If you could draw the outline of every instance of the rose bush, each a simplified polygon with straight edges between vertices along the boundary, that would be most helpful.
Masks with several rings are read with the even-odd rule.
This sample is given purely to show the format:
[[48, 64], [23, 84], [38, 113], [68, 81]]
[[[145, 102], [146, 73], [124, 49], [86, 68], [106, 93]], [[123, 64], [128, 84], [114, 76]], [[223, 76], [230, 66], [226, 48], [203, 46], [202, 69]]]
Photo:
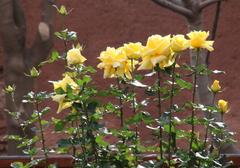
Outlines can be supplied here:
[[[215, 80], [209, 89], [214, 96], [213, 105], [198, 104], [195, 98], [198, 78], [201, 75], [210, 75], [218, 71], [213, 71], [199, 63], [200, 53], [204, 50], [214, 51], [213, 41], [208, 41], [209, 32], [203, 31], [196, 31], [190, 32], [186, 36], [182, 34], [162, 36], [157, 34], [149, 37], [145, 46], [140, 42], [130, 42], [116, 48], [108, 47], [100, 53], [98, 68], [103, 70], [103, 79], [116, 78], [116, 82], [111, 84], [106, 88], [98, 88], [91, 77], [96, 71], [93, 67], [85, 65], [86, 59], [82, 54], [82, 48], [78, 42], [76, 33], [67, 29], [55, 33], [56, 37], [64, 42], [72, 43], [73, 49], [64, 48], [64, 52], [58, 52], [54, 50], [48, 60], [40, 64], [39, 68], [45, 64], [60, 61], [66, 61], [62, 80], [56, 81], [50, 81], [53, 85], [53, 91], [49, 93], [44, 91], [40, 92], [31, 91], [24, 97], [23, 102], [33, 104], [35, 109], [29, 119], [25, 121], [20, 120], [22, 113], [18, 111], [9, 112], [22, 128], [23, 136], [15, 135], [8, 135], [9, 139], [21, 142], [18, 147], [23, 149], [23, 152], [31, 157], [31, 162], [27, 164], [16, 162], [11, 167], [26, 168], [35, 166], [44, 161], [45, 167], [56, 167], [56, 165], [49, 165], [48, 160], [50, 152], [61, 154], [66, 153], [72, 155], [75, 167], [101, 167], [132, 168], [137, 167], [141, 168], [160, 167], [223, 167], [229, 164], [223, 161], [223, 157], [219, 150], [222, 145], [235, 142], [232, 138], [233, 133], [228, 131], [223, 120], [224, 114], [229, 111], [228, 101], [220, 100], [215, 105], [215, 99], [218, 93], [222, 90], [219, 81]], [[49, 107], [39, 108], [43, 100], [50, 98], [59, 105], [56, 114], [68, 109], [65, 119], [54, 118], [50, 121], [42, 119], [47, 112], [55, 113]], [[65, 138], [59, 140], [57, 147], [51, 148], [46, 146], [46, 140], [45, 129], [51, 125], [54, 126], [55, 133], [62, 133], [66, 134]], [[104, 118], [109, 112], [120, 118], [120, 128], [108, 128], [103, 124]], [[196, 65], [185, 64], [179, 61], [180, 55], [189, 50], [193, 52], [196, 59]], [[154, 139], [151, 145], [141, 142], [141, 125], [146, 127], [151, 132]], [[182, 90], [192, 93], [192, 99], [175, 102], [174, 97], [181, 95]], [[37, 135], [30, 139], [24, 132], [25, 128], [31, 124]], [[37, 78], [41, 73], [34, 66], [28, 77]], [[4, 92], [11, 94], [14, 102], [14, 86], [7, 86]], [[57, 10], [64, 18], [69, 12], [63, 6]], [[157, 105], [158, 116], [154, 117], [148, 110]], [[222, 113], [222, 122], [213, 118], [214, 113]], [[190, 143], [182, 149], [177, 143], [185, 140]], [[202, 125], [203, 138], [199, 134], [196, 129], [196, 125]], [[177, 117], [184, 112], [191, 112], [185, 119]], [[155, 81], [152, 85], [146, 84], [143, 79], [147, 80], [150, 78]], [[145, 159], [149, 153], [156, 154], [155, 158]], [[189, 125], [191, 130], [181, 129], [181, 125]], [[101, 102], [101, 97], [109, 97], [107, 103]], [[41, 141], [41, 148], [33, 146], [37, 141]], [[110, 136], [116, 141], [106, 141], [106, 136]], [[44, 157], [36, 160], [36, 155], [43, 153]], [[132, 116], [127, 118], [124, 115], [132, 110]], [[195, 115], [202, 112], [206, 114], [204, 118]], [[137, 96], [141, 94], [135, 89], [144, 91], [145, 96]], [[115, 104], [114, 96], [119, 103]], [[194, 80], [189, 83], [189, 78]]]

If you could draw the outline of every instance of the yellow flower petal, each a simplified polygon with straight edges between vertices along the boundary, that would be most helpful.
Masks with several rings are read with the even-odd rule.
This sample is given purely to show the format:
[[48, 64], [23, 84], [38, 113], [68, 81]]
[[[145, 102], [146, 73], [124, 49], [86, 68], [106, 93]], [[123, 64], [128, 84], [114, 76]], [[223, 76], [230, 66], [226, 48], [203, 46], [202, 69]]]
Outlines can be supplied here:
[[58, 103], [59, 104], [58, 107], [57, 113], [59, 113], [63, 110], [68, 108], [71, 107], [72, 103], [73, 102], [65, 102], [65, 98], [66, 94], [62, 94], [60, 95], [56, 95], [52, 96], [52, 100]]
[[221, 100], [218, 101], [218, 108], [222, 111], [220, 112], [227, 113], [229, 110], [229, 106], [227, 101], [221, 99]]
[[157, 35], [153, 35], [148, 38], [147, 44], [142, 51], [142, 62], [140, 62], [140, 67], [137, 69], [142, 70], [152, 70], [158, 63], [160, 67], [160, 68], [164, 68], [168, 66], [169, 66], [169, 59], [171, 59], [171, 39], [170, 35], [162, 37], [163, 36]]
[[87, 60], [84, 56], [83, 57], [80, 51], [80, 49], [74, 48], [70, 50], [67, 52], [67, 58], [66, 56], [67, 62], [68, 65], [72, 65], [81, 64]]
[[212, 51], [214, 50], [213, 47], [213, 43], [215, 42], [211, 41], [207, 41], [208, 35], [209, 37], [209, 32], [203, 31], [193, 31], [187, 34], [187, 36], [188, 36], [190, 40], [189, 39], [190, 43], [190, 47], [196, 49], [201, 49], [199, 48], [210, 50], [208, 51]]
[[189, 46], [190, 45], [189, 40], [185, 39], [184, 35], [176, 35], [172, 37], [171, 44], [171, 49], [175, 52], [179, 52], [187, 49]]
[[73, 90], [77, 90], [78, 88], [78, 86], [70, 76], [66, 75], [65, 76], [62, 80], [53, 82], [54, 90], [59, 89], [57, 88], [61, 88], [66, 92], [67, 90], [67, 85], [69, 85]]
[[142, 44], [139, 42], [135, 43], [132, 43], [124, 44], [123, 50], [125, 51], [128, 58], [131, 59], [138, 59], [140, 56], [141, 52], [143, 48]]
[[211, 86], [211, 90], [216, 93], [220, 91], [221, 89], [221, 87], [218, 80], [214, 80], [213, 84]]

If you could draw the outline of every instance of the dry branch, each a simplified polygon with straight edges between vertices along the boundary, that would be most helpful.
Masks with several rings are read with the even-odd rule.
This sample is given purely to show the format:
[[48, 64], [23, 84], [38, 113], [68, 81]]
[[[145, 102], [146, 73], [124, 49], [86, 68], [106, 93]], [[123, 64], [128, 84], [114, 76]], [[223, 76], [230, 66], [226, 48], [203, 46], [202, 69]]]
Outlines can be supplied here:
[[163, 7], [164, 7], [173, 11], [182, 15], [186, 17], [191, 17], [193, 15], [191, 10], [190, 10], [186, 8], [182, 5], [179, 5], [179, 4], [164, 0], [151, 0], [154, 2], [162, 6]]
[[201, 10], [213, 4], [224, 0], [206, 0], [204, 1], [200, 4], [200, 8]]

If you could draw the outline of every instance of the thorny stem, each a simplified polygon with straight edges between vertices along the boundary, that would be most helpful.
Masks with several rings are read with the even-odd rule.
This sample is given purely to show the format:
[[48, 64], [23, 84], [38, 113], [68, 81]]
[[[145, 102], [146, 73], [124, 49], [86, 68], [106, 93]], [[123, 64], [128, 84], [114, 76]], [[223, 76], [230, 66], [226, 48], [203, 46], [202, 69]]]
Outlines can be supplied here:
[[98, 162], [98, 154], [96, 145], [95, 138], [92, 132], [92, 130], [89, 130], [89, 127], [91, 127], [90, 124], [91, 121], [89, 119], [89, 115], [87, 110], [85, 106], [86, 105], [83, 105], [85, 114], [86, 116], [87, 131], [87, 137], [91, 137], [91, 142], [93, 149], [95, 159], [96, 163], [97, 166]]
[[[136, 112], [136, 108], [135, 97], [136, 99], [135, 92], [135, 88], [133, 84], [132, 87], [132, 93], [133, 95], [132, 102], [133, 113], [135, 116]], [[134, 82], [134, 76], [135, 78], [134, 73], [134, 61], [132, 57], [131, 59], [131, 68], [132, 78], [132, 82]], [[136, 124], [135, 130], [136, 138], [138, 137], [138, 127]]]
[[45, 141], [43, 126], [41, 120], [42, 120], [41, 116], [39, 112], [39, 105], [37, 101], [35, 104], [35, 106], [37, 113], [37, 117], [40, 129], [41, 138], [43, 153], [44, 151], [45, 163], [45, 168], [47, 168], [48, 158], [48, 153], [46, 148]]
[[[209, 130], [209, 126], [210, 122], [209, 121], [212, 117], [212, 115], [211, 110], [208, 114], [207, 119], [207, 123], [208, 121], [207, 125], [205, 135], [203, 149], [203, 155], [204, 153], [205, 148], [206, 150], [207, 144], [208, 134]], [[213, 93], [212, 105], [214, 105], [216, 93]], [[200, 168], [201, 164], [201, 159], [198, 166]]]
[[[73, 134], [72, 137], [72, 141], [73, 143], [71, 144], [73, 151], [73, 156], [74, 160], [73, 158], [73, 164], [75, 164], [76, 152], [76, 147], [74, 146], [74, 139], [76, 138], [77, 134]], [[74, 123], [72, 120], [71, 124], [72, 128], [76, 127], [74, 125]], [[79, 132], [77, 128], [78, 134]], [[78, 125], [78, 124], [77, 123], [77, 125]]]
[[170, 106], [169, 121], [169, 128], [168, 143], [168, 161], [170, 167], [171, 165], [171, 140], [172, 134], [171, 136], [172, 132], [172, 117], [173, 103], [174, 91], [175, 75], [175, 64], [174, 62], [172, 69], [172, 78], [171, 89], [170, 102]]
[[[120, 109], [120, 113], [121, 127], [125, 126], [124, 125], [123, 116], [123, 105], [122, 98], [123, 97], [119, 96], [119, 101]], [[118, 76], [117, 78], [117, 85], [119, 90], [121, 90], [120, 81]]]
[[[64, 25], [65, 21], [65, 17], [63, 16], [62, 15], [61, 23], [62, 25], [61, 26], [63, 31], [65, 28], [65, 23]], [[64, 51], [67, 55], [67, 42], [64, 38], [63, 42], [64, 46]]]
[[[135, 98], [136, 100], [135, 92], [135, 88], [133, 84], [132, 85], [132, 95], [133, 93], [132, 102], [133, 114], [136, 115], [136, 107]], [[131, 58], [131, 71], [132, 77], [132, 81], [133, 83], [135, 79], [134, 68], [134, 60], [135, 59]], [[135, 130], [136, 142], [138, 139], [138, 125], [135, 126]], [[138, 162], [138, 159], [136, 155], [136, 162]], [[137, 155], [138, 151], [136, 148], [136, 153]]]
[[[206, 128], [205, 136], [204, 141], [204, 150], [206, 148], [208, 136], [209, 128], [209, 121], [208, 124]], [[212, 118], [212, 114], [213, 113], [209, 112], [207, 117], [207, 121], [208, 120]], [[215, 101], [215, 95], [217, 94], [213, 93], [213, 97], [212, 104], [213, 106]]]
[[191, 120], [191, 136], [190, 140], [189, 153], [191, 152], [192, 148], [192, 146], [194, 138], [195, 127], [194, 123], [195, 111], [194, 107], [196, 94], [197, 82], [197, 69], [199, 57], [200, 51], [201, 50], [197, 49], [196, 58], [195, 70], [193, 71], [195, 71], [193, 75], [194, 75], [193, 80], [193, 85], [192, 100], [192, 105]]
[[[86, 143], [85, 142], [85, 138], [82, 138], [83, 142], [81, 145], [83, 156], [84, 161], [83, 166], [87, 165], [86, 164], [86, 155], [85, 155], [87, 151], [86, 146], [85, 148]], [[82, 137], [86, 136], [85, 135], [84, 126], [84, 124], [82, 120], [81, 126], [79, 127], [81, 127]]]
[[158, 95], [158, 110], [159, 126], [159, 142], [160, 140], [159, 144], [160, 142], [159, 146], [160, 154], [160, 158], [162, 161], [163, 157], [163, 142], [162, 138], [163, 140], [162, 133], [162, 129], [160, 121], [161, 115], [161, 107], [162, 109], [161, 100], [161, 93], [160, 89], [161, 85], [160, 70], [158, 68], [157, 72], [158, 82], [158, 87], [157, 91]]

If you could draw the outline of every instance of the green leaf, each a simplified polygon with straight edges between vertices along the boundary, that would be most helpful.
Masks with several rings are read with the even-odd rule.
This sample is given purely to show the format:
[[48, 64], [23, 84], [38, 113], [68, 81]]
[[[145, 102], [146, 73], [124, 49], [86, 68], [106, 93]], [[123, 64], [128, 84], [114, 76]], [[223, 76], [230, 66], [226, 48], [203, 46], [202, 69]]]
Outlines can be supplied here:
[[37, 154], [38, 151], [37, 148], [34, 147], [34, 148], [23, 150], [23, 153], [27, 155], [33, 156]]
[[140, 81], [144, 79], [144, 77], [142, 75], [138, 74], [137, 73], [134, 77], [135, 80]]
[[52, 117], [53, 124], [54, 122], [55, 130], [56, 132], [63, 131], [65, 125], [64, 121], [59, 119], [53, 118]]
[[95, 140], [96, 140], [96, 143], [101, 146], [104, 147], [106, 147], [110, 144], [108, 143], [104, 140], [103, 141], [103, 136], [102, 135], [98, 135]]
[[156, 71], [154, 71], [150, 73], [143, 75], [146, 77], [151, 77], [156, 74]]
[[213, 72], [210, 70], [209, 70], [205, 64], [199, 64], [196, 68], [196, 73], [200, 75], [209, 75]]
[[8, 135], [5, 137], [9, 140], [20, 141], [22, 141], [23, 138], [18, 135]]
[[185, 81], [181, 79], [176, 79], [176, 83], [183, 89], [186, 89], [191, 90], [193, 86], [192, 83]]
[[40, 67], [48, 63], [48, 64], [52, 63], [56, 61], [60, 58], [58, 51], [54, 50], [51, 52], [51, 55], [49, 59], [40, 63], [39, 66]]
[[60, 6], [60, 8], [55, 5], [52, 6], [54, 7], [58, 10], [57, 11], [60, 15], [65, 16], [69, 15], [69, 13], [74, 9], [70, 9], [68, 12], [65, 6], [63, 5]]
[[134, 82], [130, 82], [131, 85], [138, 87], [144, 88], [149, 87], [147, 85], [143, 84], [140, 82], [136, 80], [132, 81]]
[[226, 72], [224, 71], [217, 70], [213, 70], [212, 73], [215, 74], [226, 74]]
[[41, 124], [43, 127], [47, 127], [49, 124], [50, 123], [46, 120], [41, 120]]
[[16, 88], [16, 86], [14, 85], [8, 85], [5, 89], [4, 87], [4, 92], [10, 94], [15, 92]]
[[67, 15], [67, 11], [65, 6], [63, 5], [61, 5], [60, 9], [57, 11], [62, 15]]
[[52, 164], [48, 165], [48, 168], [57, 168], [57, 165], [55, 164]]
[[64, 29], [66, 30], [63, 30], [59, 32], [55, 32], [54, 35], [61, 40], [68, 41], [76, 41], [77, 39], [77, 33], [74, 31], [68, 31], [68, 29]]
[[30, 70], [30, 74], [25, 74], [25, 76], [26, 76], [34, 78], [38, 77], [40, 75], [40, 71], [39, 71], [34, 67]]
[[13, 162], [15, 163], [11, 163], [11, 167], [14, 168], [25, 168], [25, 167], [22, 162]]

